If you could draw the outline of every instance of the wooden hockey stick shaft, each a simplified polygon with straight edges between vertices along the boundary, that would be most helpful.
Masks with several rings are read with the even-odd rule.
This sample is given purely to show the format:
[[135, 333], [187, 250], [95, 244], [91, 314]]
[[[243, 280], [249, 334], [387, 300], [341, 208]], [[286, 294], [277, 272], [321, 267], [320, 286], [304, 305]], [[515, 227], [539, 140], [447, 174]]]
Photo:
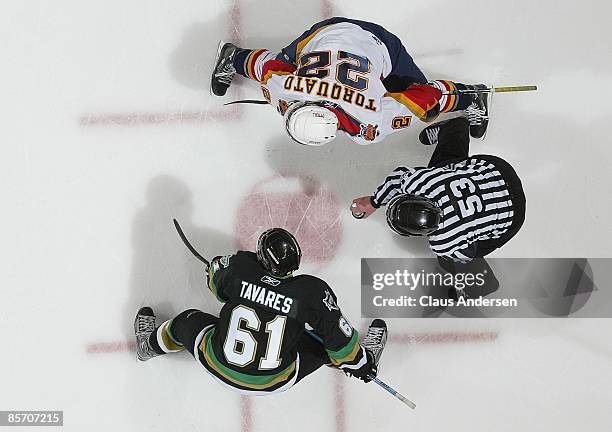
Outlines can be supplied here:
[[[416, 404], [405, 397], [400, 393], [392, 387], [387, 384], [376, 376], [371, 375], [370, 377], [374, 383], [375, 383], [412, 409], [416, 409]], [[323, 345], [323, 339], [311, 330], [306, 330], [307, 333], [314, 339]]]
[[393, 388], [381, 380], [377, 377], [373, 377], [373, 382], [374, 382], [391, 394], [399, 400], [408, 406], [412, 409], [416, 409], [416, 404], [408, 399], [398, 392]]
[[463, 89], [447, 92], [441, 93], [444, 95], [469, 94], [480, 93], [501, 93], [512, 92], [533, 91], [537, 91], [537, 86], [533, 85], [527, 85], [525, 86], [514, 86], [496, 87], [492, 87], [480, 89]]

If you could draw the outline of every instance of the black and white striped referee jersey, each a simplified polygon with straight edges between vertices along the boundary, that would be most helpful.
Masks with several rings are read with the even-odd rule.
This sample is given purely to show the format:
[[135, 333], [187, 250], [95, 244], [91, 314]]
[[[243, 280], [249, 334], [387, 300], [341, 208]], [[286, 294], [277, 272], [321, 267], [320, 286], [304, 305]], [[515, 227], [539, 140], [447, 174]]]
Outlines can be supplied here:
[[[476, 243], [489, 242], [507, 237], [515, 218], [515, 211], [520, 213], [517, 218], [522, 225], [525, 209], [521, 183], [511, 166], [502, 159], [487, 155], [475, 155], [463, 160], [438, 167], [424, 168], [397, 167], [377, 189], [371, 200], [375, 208], [386, 204], [394, 197], [401, 194], [410, 194], [428, 198], [438, 205], [442, 212], [439, 228], [428, 236], [431, 248], [436, 255], [446, 257], [457, 261], [466, 262], [479, 255]], [[521, 199], [517, 206], [513, 201], [518, 187]]]

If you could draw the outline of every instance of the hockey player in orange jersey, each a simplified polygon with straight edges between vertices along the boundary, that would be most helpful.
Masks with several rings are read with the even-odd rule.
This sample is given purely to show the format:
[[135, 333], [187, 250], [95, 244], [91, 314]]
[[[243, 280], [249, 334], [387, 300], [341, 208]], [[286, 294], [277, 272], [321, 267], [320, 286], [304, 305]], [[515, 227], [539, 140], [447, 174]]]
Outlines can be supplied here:
[[473, 90], [482, 85], [472, 86], [444, 80], [428, 81], [397, 37], [379, 25], [363, 21], [336, 17], [315, 24], [279, 53], [264, 49], [242, 49], [230, 43], [220, 43], [210, 88], [214, 95], [224, 96], [236, 73], [259, 83], [265, 98], [283, 117], [285, 129], [292, 139], [301, 144], [315, 146], [323, 145], [333, 140], [341, 130], [358, 144], [365, 145], [381, 141], [388, 135], [409, 127], [416, 122], [432, 122], [441, 113], [464, 111], [470, 123], [470, 134], [476, 138], [484, 137], [488, 123], [487, 93], [470, 93], [456, 94], [457, 90]]

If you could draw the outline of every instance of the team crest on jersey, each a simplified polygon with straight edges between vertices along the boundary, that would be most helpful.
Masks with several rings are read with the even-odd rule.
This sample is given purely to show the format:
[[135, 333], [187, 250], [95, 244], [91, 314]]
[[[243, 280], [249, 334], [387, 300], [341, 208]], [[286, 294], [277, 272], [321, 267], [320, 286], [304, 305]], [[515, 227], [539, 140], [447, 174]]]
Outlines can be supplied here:
[[357, 135], [367, 141], [372, 141], [376, 139], [376, 137], [381, 133], [378, 129], [378, 125], [366, 124], [361, 123], [363, 124], [360, 124], [360, 133]]
[[267, 284], [274, 286], [278, 286], [281, 282], [278, 280], [271, 277], [271, 276], [266, 275], [261, 278], [261, 281]]
[[231, 255], [226, 255], [228, 256], [222, 256], [219, 261], [221, 265], [225, 268], [226, 268], [229, 266], [229, 262], [231, 257]]
[[339, 308], [336, 303], [336, 302], [333, 297], [329, 291], [330, 290], [326, 290], [325, 294], [326, 294], [325, 298], [323, 300], [324, 305], [329, 309], [329, 311], [335, 310], [339, 310]]

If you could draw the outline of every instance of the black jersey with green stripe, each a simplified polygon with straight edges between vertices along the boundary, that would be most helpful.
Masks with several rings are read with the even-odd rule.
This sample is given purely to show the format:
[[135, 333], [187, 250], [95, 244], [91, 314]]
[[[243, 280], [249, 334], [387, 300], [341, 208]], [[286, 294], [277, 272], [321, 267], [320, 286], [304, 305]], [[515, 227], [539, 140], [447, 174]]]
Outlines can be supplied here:
[[325, 282], [314, 276], [302, 275], [279, 278], [270, 276], [259, 263], [255, 253], [240, 250], [235, 255], [215, 258], [211, 263], [209, 271], [209, 288], [218, 299], [225, 303], [220, 313], [218, 326], [206, 333], [202, 343], [200, 356], [211, 373], [232, 386], [247, 389], [268, 391], [276, 389], [294, 378], [297, 372], [298, 341], [308, 325], [321, 338], [332, 363], [340, 367], [356, 369], [362, 366], [366, 360], [364, 351], [358, 341], [358, 334], [343, 315], [337, 304], [336, 295]]

